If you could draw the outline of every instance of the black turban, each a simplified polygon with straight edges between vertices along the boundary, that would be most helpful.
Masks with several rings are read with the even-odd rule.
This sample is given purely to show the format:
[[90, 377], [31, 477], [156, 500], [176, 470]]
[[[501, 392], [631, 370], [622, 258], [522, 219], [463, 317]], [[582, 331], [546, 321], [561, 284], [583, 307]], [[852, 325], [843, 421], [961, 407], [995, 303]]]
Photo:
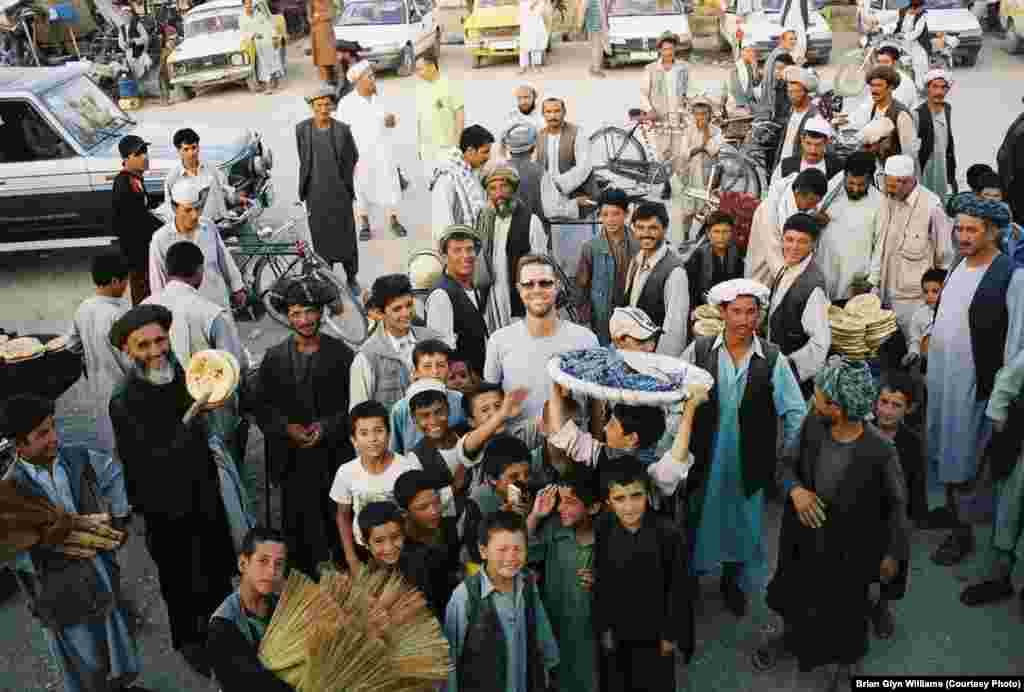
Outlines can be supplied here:
[[358, 524], [365, 542], [369, 544], [370, 533], [373, 528], [392, 522], [396, 522], [401, 526], [403, 522], [403, 514], [397, 505], [389, 501], [378, 501], [367, 504], [359, 513]]
[[19, 394], [6, 399], [3, 405], [0, 432], [5, 436], [12, 438], [22, 437], [33, 431], [47, 418], [54, 415], [55, 410], [54, 401], [32, 394]]
[[817, 220], [811, 215], [804, 213], [797, 213], [789, 217], [784, 224], [783, 231], [793, 230], [805, 233], [811, 236], [812, 239], [816, 240], [820, 233], [820, 226]]
[[439, 489], [437, 480], [425, 471], [417, 469], [404, 472], [396, 480], [393, 492], [397, 504], [404, 509], [408, 509], [410, 504], [416, 495], [422, 491]]
[[624, 211], [628, 212], [629, 202], [629, 197], [624, 191], [616, 188], [607, 188], [602, 194], [600, 198], [601, 205], [607, 205], [616, 206], [620, 208]]
[[116, 349], [121, 350], [131, 334], [135, 331], [152, 323], [159, 323], [165, 330], [169, 330], [172, 322], [172, 312], [162, 305], [152, 304], [143, 304], [133, 308], [114, 323], [110, 331], [110, 342]]

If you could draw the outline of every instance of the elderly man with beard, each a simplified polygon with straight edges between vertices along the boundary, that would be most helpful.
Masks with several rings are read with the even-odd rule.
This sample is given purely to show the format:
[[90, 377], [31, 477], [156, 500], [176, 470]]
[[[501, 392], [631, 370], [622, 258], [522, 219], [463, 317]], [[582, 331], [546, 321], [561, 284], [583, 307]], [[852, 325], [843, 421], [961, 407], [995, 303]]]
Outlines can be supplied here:
[[546, 364], [551, 356], [568, 351], [598, 347], [597, 338], [589, 329], [560, 319], [556, 307], [556, 299], [559, 288], [555, 267], [547, 256], [538, 254], [527, 254], [518, 259], [515, 275], [517, 296], [526, 309], [524, 318], [494, 332], [488, 341], [484, 378], [488, 383], [500, 383], [507, 393], [524, 387], [529, 391], [521, 412], [527, 420], [541, 416], [552, 384], [547, 368], [539, 365]]
[[[871, 120], [860, 131], [859, 136], [862, 142], [862, 150], [872, 155], [875, 161], [878, 175], [882, 174], [886, 160], [892, 155], [892, 134], [896, 130], [892, 122], [888, 118]], [[884, 186], [884, 178], [875, 181], [880, 188]]]
[[722, 572], [720, 588], [728, 609], [738, 617], [746, 615], [748, 594], [758, 592], [767, 577], [767, 557], [763, 540], [764, 491], [774, 480], [780, 423], [783, 443], [787, 446], [796, 439], [807, 408], [793, 373], [776, 346], [756, 336], [762, 308], [768, 306], [769, 290], [763, 285], [747, 279], [735, 279], [718, 284], [709, 292], [708, 303], [718, 307], [726, 328], [718, 337], [698, 336], [681, 357], [714, 375], [715, 382], [707, 404], [698, 409], [691, 440], [694, 464], [688, 474], [686, 496], [693, 575]]
[[476, 285], [475, 278], [478, 255], [482, 246], [478, 233], [472, 227], [463, 225], [451, 225], [440, 236], [439, 249], [445, 264], [444, 273], [426, 300], [426, 325], [442, 335], [444, 340], [455, 350], [449, 361], [463, 361], [478, 378], [483, 372], [487, 340], [490, 333], [485, 317], [489, 291]]
[[546, 125], [538, 103], [538, 91], [532, 84], [524, 83], [515, 88], [514, 95], [516, 102], [516, 108], [509, 112], [506, 118], [506, 124], [503, 130], [503, 136], [516, 125], [530, 125], [538, 132], [542, 131]]
[[223, 308], [244, 304], [245, 290], [241, 274], [233, 258], [228, 251], [217, 228], [208, 218], [201, 216], [204, 201], [202, 183], [199, 179], [186, 177], [179, 180], [172, 189], [169, 201], [175, 217], [154, 234], [149, 249], [149, 274], [151, 294], [159, 294], [169, 282], [167, 267], [167, 252], [172, 245], [182, 241], [189, 241], [199, 246], [204, 255], [203, 282], [199, 289], [203, 297]]
[[784, 266], [783, 253], [783, 225], [793, 214], [802, 213], [816, 215], [821, 226], [828, 224], [828, 218], [817, 213], [816, 209], [828, 192], [828, 183], [823, 172], [815, 167], [797, 173], [791, 184], [785, 178], [773, 184], [768, 196], [757, 208], [752, 221], [750, 238], [747, 250], [745, 277], [769, 286]]
[[216, 463], [208, 445], [209, 427], [206, 413], [217, 409], [206, 400], [194, 400], [187, 390], [184, 371], [171, 352], [169, 336], [173, 314], [161, 305], [139, 305], [115, 322], [110, 333], [111, 344], [129, 357], [135, 366], [111, 397], [110, 410], [119, 456], [123, 465], [129, 503], [145, 519], [147, 548], [157, 568], [170, 623], [172, 645], [198, 674], [210, 676], [210, 665], [206, 650], [207, 619], [232, 590], [234, 544], [223, 505]]
[[894, 155], [887, 159], [885, 167], [885, 196], [881, 204], [875, 228], [875, 248], [872, 256], [869, 280], [884, 304], [894, 310], [900, 327], [905, 335], [909, 333], [910, 320], [920, 303], [920, 281], [925, 271], [933, 267], [947, 268], [953, 257], [951, 223], [935, 194], [918, 184], [913, 159], [905, 155]]
[[516, 266], [520, 258], [528, 254], [546, 254], [548, 246], [548, 237], [539, 218], [534, 214], [515, 196], [520, 180], [516, 170], [502, 163], [490, 170], [484, 180], [489, 204], [481, 213], [475, 228], [482, 242], [481, 261], [477, 265], [478, 286], [487, 288], [488, 294], [485, 312], [488, 330], [492, 333], [512, 323], [514, 319], [523, 317], [526, 312], [519, 293], [515, 288]]
[[910, 533], [904, 477], [895, 446], [865, 420], [871, 413], [877, 390], [867, 363], [834, 357], [815, 379], [814, 413], [806, 417], [798, 438], [787, 447], [778, 470], [778, 483], [787, 499], [780, 537], [778, 568], [766, 592], [768, 605], [783, 617], [785, 631], [755, 652], [752, 663], [757, 671], [771, 670], [783, 655], [796, 658], [803, 673], [823, 665], [837, 664], [831, 689], [847, 689], [854, 668], [869, 650], [868, 619], [872, 609], [869, 592], [872, 583], [880, 580], [885, 598], [900, 598], [905, 590]]
[[873, 184], [875, 169], [874, 157], [866, 152], [855, 152], [846, 161], [842, 187], [828, 208], [830, 220], [818, 241], [817, 260], [825, 279], [827, 296], [833, 303], [842, 304], [857, 294], [867, 292], [870, 288], [867, 283], [875, 240], [875, 230], [882, 196]]
[[349, 387], [337, 385], [348, 380], [354, 354], [343, 342], [321, 332], [323, 312], [339, 300], [338, 291], [325, 283], [310, 278], [283, 282], [279, 309], [287, 314], [291, 333], [284, 341], [269, 349], [260, 365], [256, 401], [257, 420], [264, 435], [271, 482], [282, 488], [282, 528], [288, 542], [292, 565], [315, 579], [320, 562], [339, 557], [339, 536], [334, 524], [336, 509], [328, 494], [334, 474], [339, 466], [355, 456], [350, 441], [349, 419]]
[[559, 193], [565, 197], [573, 197], [578, 195], [591, 174], [589, 140], [580, 127], [566, 120], [567, 108], [563, 98], [549, 96], [542, 101], [542, 112], [546, 127], [540, 134], [536, 159], [550, 175]]
[[927, 429], [929, 454], [940, 481], [946, 486], [947, 506], [958, 525], [931, 558], [939, 565], [957, 565], [975, 546], [968, 508], [989, 490], [985, 487], [991, 476], [982, 453], [989, 440], [993, 424], [984, 416], [999, 367], [1013, 360], [1020, 349], [1020, 339], [1007, 339], [1011, 314], [1018, 306], [1020, 283], [1011, 285], [1013, 262], [998, 250], [998, 230], [1010, 220], [1007, 205], [968, 193], [951, 198], [946, 210], [955, 217], [960, 258], [948, 276], [937, 306], [929, 344], [927, 380], [928, 392]]
[[866, 74], [866, 82], [870, 90], [872, 105], [868, 120], [884, 118], [890, 120], [895, 128], [891, 138], [890, 151], [894, 154], [913, 155], [917, 147], [917, 133], [913, 116], [907, 105], [894, 98], [894, 91], [901, 84], [902, 78], [894, 68], [885, 66], [877, 66]]

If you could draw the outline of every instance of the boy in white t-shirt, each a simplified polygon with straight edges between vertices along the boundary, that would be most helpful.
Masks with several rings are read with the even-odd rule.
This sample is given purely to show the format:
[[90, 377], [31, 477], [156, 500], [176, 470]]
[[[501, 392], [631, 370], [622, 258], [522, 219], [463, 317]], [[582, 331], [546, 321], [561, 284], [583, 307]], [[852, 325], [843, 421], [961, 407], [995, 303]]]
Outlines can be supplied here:
[[352, 442], [359, 456], [343, 465], [336, 472], [329, 496], [338, 504], [337, 523], [346, 561], [350, 570], [355, 571], [367, 560], [368, 554], [358, 523], [359, 512], [369, 503], [379, 501], [394, 501], [393, 488], [398, 477], [406, 471], [420, 468], [420, 464], [389, 450], [390, 428], [388, 410], [379, 402], [371, 400], [356, 405], [349, 413], [352, 430]]

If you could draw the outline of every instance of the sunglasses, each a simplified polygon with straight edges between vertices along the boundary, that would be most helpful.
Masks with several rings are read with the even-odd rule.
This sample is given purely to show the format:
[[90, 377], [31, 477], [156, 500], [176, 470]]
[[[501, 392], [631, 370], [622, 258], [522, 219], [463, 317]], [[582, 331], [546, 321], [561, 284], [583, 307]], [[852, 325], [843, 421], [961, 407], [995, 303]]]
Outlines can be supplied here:
[[523, 281], [519, 284], [522, 289], [527, 290], [531, 290], [535, 288], [538, 288], [546, 290], [553, 288], [556, 282], [552, 279], [542, 279], [544, 280], [530, 281]]

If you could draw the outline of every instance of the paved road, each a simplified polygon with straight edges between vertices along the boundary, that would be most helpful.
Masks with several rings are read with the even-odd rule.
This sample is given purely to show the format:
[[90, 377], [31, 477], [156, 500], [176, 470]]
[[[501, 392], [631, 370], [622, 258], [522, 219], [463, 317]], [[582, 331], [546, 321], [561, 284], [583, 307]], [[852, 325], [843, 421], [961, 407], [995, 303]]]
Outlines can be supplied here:
[[[1024, 673], [1024, 654], [1019, 646], [1022, 618], [1019, 601], [985, 609], [966, 609], [955, 598], [964, 582], [974, 579], [979, 568], [977, 559], [954, 569], [936, 567], [927, 558], [942, 536], [922, 533], [914, 541], [912, 584], [908, 597], [897, 605], [897, 631], [893, 641], [875, 644], [863, 668], [867, 674], [950, 674], [967, 671], [990, 674]], [[241, 88], [226, 88], [169, 109], [147, 109], [139, 115], [144, 121], [167, 124], [168, 139], [176, 127], [252, 127], [260, 130], [274, 149], [278, 207], [267, 214], [266, 223], [282, 223], [296, 197], [297, 161], [292, 130], [308, 111], [302, 98], [315, 79], [306, 59], [295, 54], [289, 83], [278, 96], [251, 95]], [[723, 689], [807, 690], [821, 688], [821, 674], [801, 675], [790, 667], [756, 679], [749, 668], [749, 654], [777, 623], [758, 600], [751, 615], [739, 622], [723, 610], [714, 581], [705, 582], [698, 617], [698, 652], [679, 689]], [[28, 331], [61, 331], [80, 300], [92, 291], [87, 270], [93, 251], [63, 251], [44, 255], [37, 253], [0, 254], [0, 313], [5, 327]], [[961, 166], [994, 161], [995, 151], [1024, 94], [1024, 60], [1007, 54], [1001, 44], [987, 38], [978, 68], [957, 70], [951, 100]], [[144, 662], [144, 685], [159, 691], [216, 689], [193, 675], [170, 648], [167, 617], [159, 595], [154, 570], [138, 537], [130, 542], [123, 555], [125, 590], [140, 616], [139, 640]], [[637, 105], [638, 68], [613, 71], [604, 82], [585, 79], [586, 46], [562, 45], [553, 54], [553, 65], [535, 82], [544, 93], [559, 94], [568, 100], [570, 118], [588, 128], [623, 120], [628, 109]], [[20, 691], [54, 689], [60, 678], [47, 658], [41, 633], [19, 597], [0, 605], [0, 690]], [[479, 122], [496, 129], [513, 106], [512, 91], [518, 81], [511, 63], [472, 71], [462, 48], [444, 47], [441, 66], [451, 78], [463, 81], [467, 96], [467, 123]], [[363, 245], [363, 282], [385, 272], [401, 271], [410, 252], [428, 244], [429, 197], [416, 176], [401, 214], [413, 237], [407, 241], [381, 237]], [[400, 116], [396, 140], [402, 167], [419, 177], [414, 148], [414, 79], [381, 78], [381, 99]], [[83, 414], [83, 389], [80, 382], [59, 403], [60, 426], [70, 441], [88, 441], [90, 424]], [[250, 347], [257, 355], [284, 333], [274, 325], [245, 326]], [[704, 63], [694, 66], [690, 82], [713, 85], [726, 77], [725, 69]], [[262, 489], [262, 442], [257, 433], [249, 443], [256, 484]], [[779, 508], [772, 507], [768, 528], [769, 553], [775, 553]], [[837, 48], [853, 46], [855, 36], [837, 33]]]

